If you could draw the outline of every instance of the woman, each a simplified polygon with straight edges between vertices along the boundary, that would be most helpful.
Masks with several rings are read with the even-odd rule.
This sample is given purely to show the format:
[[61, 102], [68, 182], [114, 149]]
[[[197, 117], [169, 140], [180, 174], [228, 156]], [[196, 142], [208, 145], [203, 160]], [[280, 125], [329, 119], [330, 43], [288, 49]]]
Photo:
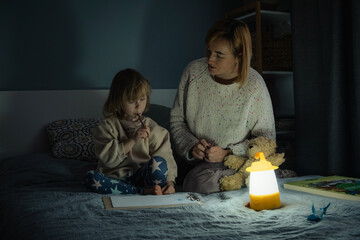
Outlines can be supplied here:
[[177, 153], [183, 158], [196, 165], [186, 176], [183, 185], [183, 190], [202, 193], [208, 193], [220, 191], [219, 184], [219, 179], [225, 175], [232, 175], [235, 171], [227, 169], [223, 164], [224, 158], [231, 154], [244, 155], [248, 138], [258, 136], [264, 136], [275, 140], [275, 124], [271, 99], [265, 83], [260, 74], [250, 67], [252, 48], [250, 32], [246, 24], [233, 19], [224, 19], [215, 23], [208, 32], [205, 41], [207, 49], [206, 58], [195, 60], [189, 63], [183, 73], [170, 117], [171, 131]]

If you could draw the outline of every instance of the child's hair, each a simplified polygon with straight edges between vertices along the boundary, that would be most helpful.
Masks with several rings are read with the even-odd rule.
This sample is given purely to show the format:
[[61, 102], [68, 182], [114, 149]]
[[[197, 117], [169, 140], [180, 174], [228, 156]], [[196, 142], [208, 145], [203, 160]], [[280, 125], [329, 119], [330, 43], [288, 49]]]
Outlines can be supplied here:
[[227, 41], [230, 45], [233, 51], [234, 57], [238, 57], [240, 61], [239, 63], [238, 76], [237, 80], [235, 82], [239, 83], [240, 87], [246, 82], [249, 72], [252, 53], [252, 48], [251, 37], [250, 32], [246, 23], [234, 19], [226, 18], [217, 22], [210, 28], [208, 32], [204, 43], [208, 46], [214, 41], [218, 39], [223, 39]]
[[126, 101], [134, 101], [140, 98], [145, 95], [147, 98], [147, 102], [145, 110], [146, 112], [149, 108], [150, 102], [151, 87], [147, 79], [144, 77], [137, 71], [133, 69], [124, 69], [116, 74], [112, 82], [108, 97], [103, 108], [103, 114], [105, 118], [113, 116], [123, 119], [124, 115], [123, 108]]

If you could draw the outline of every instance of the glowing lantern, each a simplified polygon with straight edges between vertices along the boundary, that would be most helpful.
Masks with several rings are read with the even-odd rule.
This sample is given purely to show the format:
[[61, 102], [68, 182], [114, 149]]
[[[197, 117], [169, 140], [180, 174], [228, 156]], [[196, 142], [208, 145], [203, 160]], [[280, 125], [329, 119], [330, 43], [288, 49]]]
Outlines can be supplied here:
[[246, 168], [246, 171], [250, 172], [249, 192], [250, 200], [250, 208], [257, 210], [272, 209], [277, 208], [281, 206], [280, 200], [280, 196], [277, 182], [274, 170], [279, 167], [274, 166], [268, 161], [266, 160], [264, 155], [261, 151], [255, 154], [255, 158], [260, 160], [252, 163], [251, 167]]

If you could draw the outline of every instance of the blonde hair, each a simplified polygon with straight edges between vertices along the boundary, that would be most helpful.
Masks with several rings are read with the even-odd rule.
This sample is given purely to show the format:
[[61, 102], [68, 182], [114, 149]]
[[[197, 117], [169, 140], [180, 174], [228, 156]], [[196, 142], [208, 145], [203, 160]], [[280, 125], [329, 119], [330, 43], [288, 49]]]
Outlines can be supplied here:
[[103, 114], [105, 118], [113, 116], [120, 118], [121, 120], [124, 116], [124, 110], [123, 112], [124, 104], [128, 101], [134, 101], [146, 95], [147, 99], [146, 107], [145, 112], [149, 109], [150, 101], [151, 87], [147, 79], [135, 70], [131, 69], [124, 69], [116, 74], [112, 82], [107, 100], [106, 101], [103, 108]]
[[207, 33], [205, 43], [208, 47], [214, 41], [218, 39], [222, 39], [226, 40], [229, 44], [233, 51], [233, 56], [239, 59], [238, 76], [235, 82], [239, 83], [240, 87], [244, 85], [247, 79], [250, 69], [250, 65], [252, 54], [252, 48], [251, 37], [249, 29], [246, 23], [229, 18], [225, 18], [217, 22], [211, 27]]

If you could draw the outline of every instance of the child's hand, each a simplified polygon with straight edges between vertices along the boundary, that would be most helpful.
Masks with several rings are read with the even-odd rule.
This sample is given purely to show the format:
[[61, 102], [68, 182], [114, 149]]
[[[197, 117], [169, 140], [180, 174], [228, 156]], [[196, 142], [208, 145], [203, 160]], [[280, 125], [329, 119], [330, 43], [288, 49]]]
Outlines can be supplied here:
[[169, 182], [171, 181], [165, 183], [167, 184], [163, 187], [162, 188], [162, 192], [164, 195], [176, 193], [175, 192], [174, 182]]
[[145, 139], [149, 137], [151, 133], [150, 128], [147, 126], [143, 126], [145, 127], [141, 127], [138, 129], [137, 130], [134, 135], [134, 139], [136, 143], [140, 140], [143, 139]]

